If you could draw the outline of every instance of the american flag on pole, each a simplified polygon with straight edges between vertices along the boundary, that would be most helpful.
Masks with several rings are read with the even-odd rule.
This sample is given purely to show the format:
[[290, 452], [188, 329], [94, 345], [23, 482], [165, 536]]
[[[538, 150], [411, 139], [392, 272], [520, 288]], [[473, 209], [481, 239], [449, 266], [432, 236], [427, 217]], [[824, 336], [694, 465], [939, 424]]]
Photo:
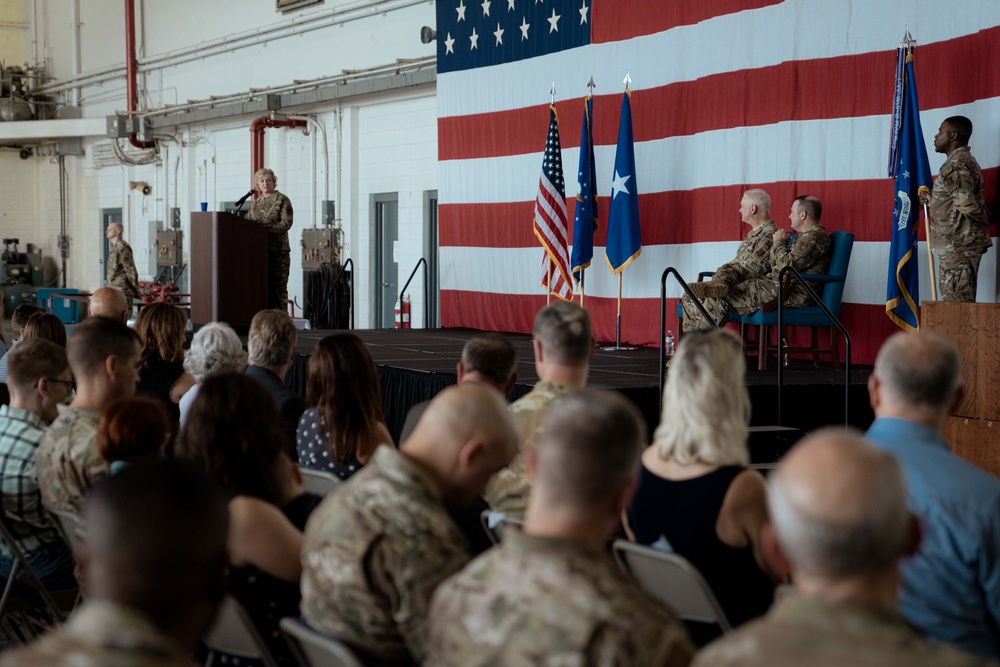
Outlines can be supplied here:
[[544, 289], [565, 300], [571, 300], [573, 296], [572, 282], [569, 275], [568, 228], [565, 188], [557, 114], [554, 105], [550, 105], [550, 117], [534, 214], [533, 227], [535, 234], [544, 249], [541, 284]]
[[[844, 229], [856, 235], [841, 315], [853, 338], [856, 362], [870, 362], [886, 337], [899, 329], [884, 315], [890, 238], [886, 215], [896, 192], [885, 175], [886, 149], [890, 142], [896, 47], [905, 28], [920, 36], [920, 115], [929, 151], [934, 128], [949, 115], [967, 115], [976, 126], [970, 147], [983, 168], [989, 208], [1000, 213], [997, 202], [1000, 141], [1000, 93], [1000, 45], [1000, 2], [965, 3], [942, 21], [940, 0], [844, 0], [837, 2], [784, 2], [780, 0], [628, 0], [436, 0], [438, 43], [438, 184], [442, 324], [527, 333], [545, 297], [538, 289], [538, 241], [528, 226], [537, 196], [538, 132], [548, 113], [548, 99], [539, 100], [555, 81], [558, 107], [575, 111], [561, 118], [565, 164], [579, 164], [580, 113], [591, 75], [597, 85], [593, 101], [594, 152], [601, 210], [609, 210], [621, 97], [622, 74], [631, 72], [634, 144], [642, 225], [642, 261], [635, 263], [623, 288], [623, 343], [656, 344], [658, 335], [659, 276], [665, 267], [673, 266], [690, 279], [731, 259], [748, 229], [737, 213], [743, 190], [761, 186], [772, 196], [772, 219], [787, 229], [787, 212], [796, 194], [813, 194], [824, 202], [823, 225], [829, 230]], [[599, 339], [613, 340], [618, 278], [605, 271], [588, 272], [586, 304]], [[980, 298], [996, 301], [996, 243], [980, 265]], [[608, 231], [603, 224], [594, 235], [594, 261], [604, 263]], [[945, 156], [929, 154], [932, 172], [939, 168]], [[576, 178], [567, 181], [567, 197], [577, 197]], [[680, 297], [679, 288], [668, 283], [668, 298]], [[822, 27], [802, 38], [801, 25]], [[928, 290], [925, 260], [919, 270]]]

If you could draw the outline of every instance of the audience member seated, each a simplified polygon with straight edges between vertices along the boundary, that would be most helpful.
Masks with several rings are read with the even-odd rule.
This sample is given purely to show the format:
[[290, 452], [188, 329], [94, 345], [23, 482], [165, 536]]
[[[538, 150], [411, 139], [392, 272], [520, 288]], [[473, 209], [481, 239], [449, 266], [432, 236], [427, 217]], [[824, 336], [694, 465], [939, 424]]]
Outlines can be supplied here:
[[931, 333], [896, 333], [882, 346], [869, 382], [869, 392], [876, 419], [867, 433], [868, 439], [900, 461], [908, 484], [910, 510], [920, 519], [924, 537], [920, 552], [903, 562], [899, 609], [903, 616], [930, 639], [954, 645], [977, 656], [998, 660], [1000, 653], [1000, 481], [951, 453], [943, 432], [951, 412], [962, 396], [961, 354], [950, 341]]
[[374, 363], [366, 345], [355, 334], [339, 333], [327, 337], [318, 342], [309, 360], [306, 401], [309, 406], [299, 421], [297, 437], [298, 460], [305, 467], [332, 473], [346, 480], [367, 462], [379, 444], [394, 444], [383, 420], [381, 391]]
[[158, 399], [137, 396], [133, 398], [113, 403], [101, 415], [97, 429], [97, 447], [101, 456], [108, 464], [112, 474], [117, 474], [128, 465], [161, 457], [173, 430], [173, 425], [166, 410]]
[[[458, 384], [468, 381], [484, 383], [495, 388], [505, 396], [510, 394], [517, 381], [517, 358], [515, 349], [508, 339], [499, 333], [483, 332], [475, 335], [464, 345], [460, 360], [456, 366], [456, 375]], [[427, 400], [413, 405], [408, 412], [400, 436], [400, 442], [405, 441], [413, 431], [420, 417], [431, 401]]]
[[[509, 396], [517, 380], [516, 365], [516, 351], [508, 339], [498, 333], [485, 332], [474, 335], [464, 346], [460, 360], [456, 365], [457, 383], [478, 382], [497, 389], [502, 395]], [[492, 547], [493, 543], [483, 529], [481, 518], [483, 512], [490, 509], [488, 503], [481, 497], [477, 497], [468, 505], [451, 510], [451, 516], [466, 538], [472, 555], [477, 555]], [[402, 430], [400, 441], [406, 441], [429, 404], [429, 400], [414, 405], [408, 412]]]
[[[7, 378], [8, 356], [13, 347], [19, 344], [23, 338], [24, 334], [24, 328], [29, 318], [37, 312], [43, 312], [42, 309], [32, 304], [25, 303], [17, 307], [13, 312], [11, 318], [11, 327], [14, 335], [14, 339], [0, 358], [0, 383], [7, 383]], [[0, 313], [4, 307], [0, 303]]]
[[508, 530], [501, 545], [484, 554], [438, 587], [429, 610], [429, 650], [427, 663], [441, 667], [538, 664], [542, 655], [544, 664], [577, 665], [681, 666], [690, 663], [693, 652], [682, 624], [629, 581], [607, 555], [606, 544], [634, 490], [639, 454], [647, 436], [638, 411], [619, 393], [583, 389], [562, 398], [548, 414], [536, 446], [526, 454], [527, 473], [533, 484], [522, 531]]
[[6, 666], [34, 665], [52, 667], [128, 666], [133, 667], [191, 667], [189, 655], [214, 617], [225, 590], [227, 511], [221, 492], [202, 474], [176, 462], [157, 461], [134, 465], [95, 488], [86, 507], [87, 537], [82, 557], [89, 596], [66, 623], [25, 648], [5, 653], [0, 663]]
[[94, 291], [90, 298], [88, 308], [88, 317], [106, 317], [120, 321], [124, 324], [128, 322], [131, 305], [123, 292], [115, 287], [103, 287]]
[[197, 382], [184, 395], [179, 402], [180, 422], [184, 424], [191, 405], [197, 395], [199, 384], [209, 377], [224, 373], [243, 373], [247, 363], [247, 355], [239, 338], [230, 326], [224, 323], [213, 322], [199, 328], [192, 338], [191, 345], [184, 358], [184, 369]]
[[[740, 340], [728, 331], [720, 330], [684, 336], [671, 363], [664, 393], [661, 422], [654, 435], [653, 444], [643, 452], [638, 491], [628, 508], [627, 523], [635, 542], [675, 552], [690, 561], [704, 575], [733, 627], [764, 613], [771, 604], [775, 586], [761, 548], [761, 529], [767, 520], [766, 485], [760, 473], [746, 469], [750, 459], [747, 447], [750, 400], [744, 383], [745, 365]], [[689, 626], [699, 646], [716, 634], [702, 625]]]
[[[0, 326], [0, 355], [5, 355], [10, 347], [10, 343], [7, 339], [4, 327]], [[0, 299], [0, 323], [2, 323], [5, 318], [5, 308], [3, 303], [3, 299]]]
[[408, 664], [426, 659], [427, 606], [438, 583], [463, 567], [470, 558], [461, 533], [449, 517], [447, 507], [462, 506], [482, 492], [491, 475], [509, 463], [517, 451], [517, 435], [506, 403], [494, 389], [471, 383], [445, 389], [431, 403], [413, 434], [400, 449], [380, 444], [367, 465], [327, 497], [307, 525], [302, 552], [302, 615], [316, 630], [338, 637], [378, 664]]
[[531, 391], [510, 406], [520, 436], [521, 451], [508, 468], [500, 471], [490, 483], [484, 498], [493, 510], [519, 520], [523, 518], [530, 490], [530, 484], [525, 471], [525, 453], [533, 448], [542, 432], [541, 424], [548, 412], [563, 395], [585, 386], [590, 362], [595, 351], [589, 316], [586, 311], [573, 303], [558, 301], [538, 311], [533, 326], [533, 345], [536, 372], [540, 380]]
[[321, 498], [304, 492], [298, 467], [288, 459], [282, 448], [281, 424], [272, 398], [260, 384], [242, 374], [228, 373], [209, 378], [202, 385], [176, 447], [176, 457], [194, 462], [220, 483], [230, 499], [229, 586], [231, 592], [247, 610], [272, 652], [282, 665], [295, 665], [294, 660], [278, 631], [280, 618], [298, 615], [300, 592], [302, 529]]
[[58, 317], [50, 313], [37, 312], [30, 316], [23, 330], [22, 340], [26, 341], [35, 338], [39, 338], [53, 342], [61, 347], [65, 348], [67, 343], [67, 335], [65, 325]]
[[905, 483], [900, 467], [893, 457], [870, 446], [854, 432], [831, 428], [814, 434], [792, 449], [770, 478], [769, 502], [773, 526], [768, 528], [765, 541], [769, 555], [791, 571], [795, 592], [781, 597], [766, 616], [743, 626], [706, 647], [695, 659], [694, 665], [705, 667], [795, 665], [805, 666], [882, 665], [972, 666], [985, 662], [943, 645], [929, 643], [897, 613], [900, 563], [917, 550], [920, 537], [919, 522], [907, 511]]
[[[18, 345], [10, 351], [8, 385], [11, 395], [11, 405], [0, 407], [0, 482], [5, 520], [26, 558], [46, 586], [54, 589], [70, 587], [75, 584], [73, 576], [74, 561], [72, 553], [61, 537], [52, 518], [43, 508], [37, 480], [35, 457], [46, 427], [57, 415], [56, 406], [65, 402], [71, 393], [73, 382], [64, 349], [49, 341], [36, 339]], [[13, 563], [13, 553], [5, 541], [0, 541], [0, 577], [8, 579]]]
[[281, 418], [285, 450], [293, 460], [297, 460], [296, 445], [296, 431], [305, 407], [303, 398], [285, 385], [285, 377], [294, 360], [297, 331], [291, 318], [286, 312], [279, 310], [262, 310], [252, 318], [248, 339], [249, 364], [244, 372], [258, 381], [270, 392], [277, 404]]
[[151, 396], [161, 401], [176, 428], [179, 421], [179, 400], [195, 382], [194, 378], [183, 369], [185, 334], [187, 317], [183, 310], [169, 303], [156, 302], [141, 308], [135, 323], [135, 329], [142, 341], [142, 348], [139, 371], [139, 381], [136, 387], [136, 394]]
[[102, 317], [93, 317], [76, 326], [67, 343], [67, 355], [75, 380], [76, 394], [71, 404], [60, 408], [58, 416], [46, 432], [36, 455], [39, 488], [45, 508], [79, 513], [83, 509], [84, 497], [97, 480], [109, 474], [109, 467], [101, 457], [96, 444], [97, 425], [101, 412], [113, 402], [134, 396], [141, 345], [138, 335], [121, 322]]

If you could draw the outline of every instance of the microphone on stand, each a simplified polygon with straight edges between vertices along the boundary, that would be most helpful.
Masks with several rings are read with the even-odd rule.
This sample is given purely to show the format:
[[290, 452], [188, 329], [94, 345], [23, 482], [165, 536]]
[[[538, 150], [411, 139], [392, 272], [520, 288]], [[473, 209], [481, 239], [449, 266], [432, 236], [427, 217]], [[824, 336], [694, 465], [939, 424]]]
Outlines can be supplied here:
[[235, 210], [234, 214], [242, 217], [241, 210], [247, 199], [248, 199], [254, 194], [255, 190], [251, 189], [247, 194], [237, 201]]

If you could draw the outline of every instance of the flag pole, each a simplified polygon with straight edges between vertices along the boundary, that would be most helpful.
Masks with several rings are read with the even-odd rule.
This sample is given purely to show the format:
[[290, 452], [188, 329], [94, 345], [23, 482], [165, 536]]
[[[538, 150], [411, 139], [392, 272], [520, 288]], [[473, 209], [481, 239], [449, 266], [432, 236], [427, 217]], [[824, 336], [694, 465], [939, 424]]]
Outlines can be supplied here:
[[927, 249], [929, 264], [929, 273], [932, 296], [932, 301], [937, 301], [936, 276], [936, 271], [933, 256], [930, 230], [929, 223], [929, 209], [925, 202], [923, 205], [924, 212], [925, 232], [927, 243]]
[[547, 257], [547, 261], [546, 262], [547, 266], [546, 287], [546, 305], [550, 304], [552, 289], [551, 276], [552, 278], [552, 263], [551, 258]]
[[621, 348], [621, 315], [622, 293], [622, 282], [623, 278], [622, 276], [623, 272], [618, 272], [618, 279], [617, 302], [616, 329], [616, 348]]
[[580, 274], [581, 275], [580, 282], [580, 307], [584, 309], [585, 285], [585, 269], [581, 269]]

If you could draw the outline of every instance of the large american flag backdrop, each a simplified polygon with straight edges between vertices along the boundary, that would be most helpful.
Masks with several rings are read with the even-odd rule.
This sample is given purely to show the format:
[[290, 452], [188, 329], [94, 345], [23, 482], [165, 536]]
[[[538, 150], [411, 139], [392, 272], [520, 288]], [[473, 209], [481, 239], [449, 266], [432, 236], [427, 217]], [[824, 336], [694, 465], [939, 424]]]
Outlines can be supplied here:
[[[531, 226], [548, 121], [549, 90], [554, 81], [563, 144], [568, 208], [574, 211], [583, 105], [591, 75], [596, 83], [593, 126], [601, 216], [585, 301], [599, 339], [614, 340], [617, 283], [602, 259], [624, 75], [630, 72], [643, 252], [624, 273], [622, 339], [635, 345], [657, 343], [659, 280], [664, 267], [675, 266], [689, 279], [730, 259], [748, 229], [737, 213], [742, 190], [760, 186], [772, 195], [772, 217], [784, 229], [793, 196], [812, 193], [823, 201], [825, 228], [847, 230], [857, 235], [841, 314], [855, 341], [855, 362], [871, 362], [885, 337], [897, 330], [885, 314], [886, 281], [894, 186], [886, 173], [897, 44], [908, 27], [917, 40], [916, 73], [927, 145], [945, 116], [968, 115], [976, 125], [971, 145], [985, 172], [988, 204], [996, 210], [1000, 139], [1000, 1], [918, 0], [785, 0], [437, 0], [438, 62], [439, 222], [442, 324], [449, 326], [526, 333], [545, 297], [537, 282], [542, 252]], [[984, 260], [980, 275], [979, 301], [996, 302], [995, 248]], [[928, 299], [926, 253], [921, 245], [922, 296]], [[680, 288], [671, 283], [670, 329]], [[931, 153], [931, 168], [937, 171], [944, 157]]]

